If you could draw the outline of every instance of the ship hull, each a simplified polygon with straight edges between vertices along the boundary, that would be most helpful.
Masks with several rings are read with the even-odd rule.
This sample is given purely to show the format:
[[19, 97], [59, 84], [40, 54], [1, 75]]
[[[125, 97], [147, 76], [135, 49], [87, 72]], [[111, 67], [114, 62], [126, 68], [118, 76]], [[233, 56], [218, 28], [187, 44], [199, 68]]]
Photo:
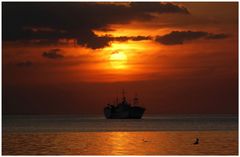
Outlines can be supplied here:
[[113, 110], [109, 107], [105, 107], [104, 110], [104, 114], [107, 119], [141, 119], [145, 111], [145, 108], [134, 106], [136, 107], [131, 107], [130, 109], [123, 111], [119, 111]]

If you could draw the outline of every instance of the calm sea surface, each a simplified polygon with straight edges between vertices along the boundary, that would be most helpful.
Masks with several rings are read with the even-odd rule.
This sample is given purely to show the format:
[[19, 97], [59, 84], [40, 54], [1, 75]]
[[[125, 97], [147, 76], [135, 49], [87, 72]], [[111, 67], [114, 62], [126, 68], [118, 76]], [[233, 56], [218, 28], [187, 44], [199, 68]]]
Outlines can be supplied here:
[[[238, 154], [238, 116], [234, 115], [182, 115], [172, 116], [146, 116], [142, 119], [136, 120], [108, 120], [99, 116], [93, 116], [89, 117], [85, 116], [3, 116], [2, 154], [5, 155], [89, 155], [224, 155], [234, 155]], [[197, 137], [201, 142], [197, 145], [193, 145]]]

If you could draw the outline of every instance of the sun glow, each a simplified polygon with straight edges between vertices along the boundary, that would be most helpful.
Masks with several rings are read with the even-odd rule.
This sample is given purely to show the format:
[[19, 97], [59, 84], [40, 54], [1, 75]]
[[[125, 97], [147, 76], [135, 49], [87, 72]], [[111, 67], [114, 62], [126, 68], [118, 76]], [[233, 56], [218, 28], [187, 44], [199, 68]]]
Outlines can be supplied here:
[[127, 57], [125, 53], [121, 52], [115, 52], [113, 53], [112, 53], [109, 59], [111, 64], [113, 68], [118, 69], [125, 69], [127, 66]]

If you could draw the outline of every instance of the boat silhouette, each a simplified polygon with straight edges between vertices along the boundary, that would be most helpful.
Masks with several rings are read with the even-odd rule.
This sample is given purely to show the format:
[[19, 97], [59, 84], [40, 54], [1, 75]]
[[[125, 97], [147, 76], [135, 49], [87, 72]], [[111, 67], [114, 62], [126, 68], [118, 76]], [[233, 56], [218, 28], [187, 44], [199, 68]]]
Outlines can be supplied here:
[[136, 96], [133, 101], [133, 105], [132, 105], [129, 103], [128, 103], [123, 90], [123, 95], [122, 100], [119, 104], [118, 101], [118, 97], [117, 100], [116, 105], [112, 104], [108, 104], [107, 107], [104, 108], [104, 114], [107, 119], [141, 119], [145, 111], [145, 108], [138, 106], [138, 99]]

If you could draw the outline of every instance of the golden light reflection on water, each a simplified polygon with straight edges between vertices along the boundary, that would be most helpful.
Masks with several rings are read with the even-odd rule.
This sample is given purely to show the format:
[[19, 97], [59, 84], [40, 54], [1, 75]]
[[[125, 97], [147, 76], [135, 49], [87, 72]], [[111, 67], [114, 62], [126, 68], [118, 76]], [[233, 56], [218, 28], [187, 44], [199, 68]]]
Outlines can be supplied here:
[[[200, 131], [202, 132], [194, 131], [162, 131], [160, 132], [82, 132], [42, 133], [11, 133], [3, 134], [3, 154], [6, 155], [68, 155], [185, 155], [214, 155], [226, 154], [230, 155], [237, 154], [238, 147], [237, 144], [237, 131]], [[200, 145], [192, 145], [196, 137], [200, 138]]]

